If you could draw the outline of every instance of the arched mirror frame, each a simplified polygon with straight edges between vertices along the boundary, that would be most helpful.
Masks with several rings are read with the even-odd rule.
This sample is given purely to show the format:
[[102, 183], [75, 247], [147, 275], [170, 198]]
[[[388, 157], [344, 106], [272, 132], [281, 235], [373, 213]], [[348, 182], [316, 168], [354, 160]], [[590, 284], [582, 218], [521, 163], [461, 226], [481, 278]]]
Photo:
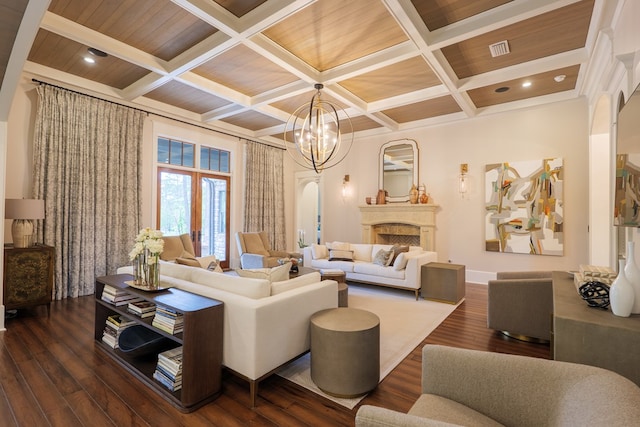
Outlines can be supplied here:
[[[417, 187], [419, 184], [419, 155], [417, 142], [412, 139], [405, 138], [403, 139], [390, 140], [381, 146], [379, 156], [379, 189], [383, 189], [388, 190], [385, 188], [384, 175], [384, 158], [386, 149], [392, 147], [400, 145], [410, 145], [413, 152], [413, 159], [412, 182]], [[407, 186], [405, 194], [389, 194], [388, 201], [393, 202], [405, 202], [409, 200], [409, 193], [411, 186]]]

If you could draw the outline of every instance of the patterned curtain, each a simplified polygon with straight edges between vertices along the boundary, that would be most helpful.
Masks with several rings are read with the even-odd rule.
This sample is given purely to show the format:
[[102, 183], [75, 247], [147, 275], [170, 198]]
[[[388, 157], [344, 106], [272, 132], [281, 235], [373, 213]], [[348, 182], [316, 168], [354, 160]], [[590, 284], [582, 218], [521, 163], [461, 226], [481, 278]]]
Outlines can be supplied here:
[[129, 263], [128, 254], [139, 228], [141, 207], [140, 189], [141, 175], [141, 144], [145, 113], [133, 109], [47, 85], [37, 87], [39, 100], [34, 135], [34, 197], [45, 200], [45, 221], [37, 226], [38, 241], [56, 247], [55, 299], [93, 294], [96, 276], [115, 273], [116, 268]]
[[245, 198], [244, 231], [250, 232], [266, 230], [273, 249], [278, 250], [286, 250], [286, 239], [283, 190], [284, 186], [283, 175], [283, 150], [247, 140], [245, 160]]

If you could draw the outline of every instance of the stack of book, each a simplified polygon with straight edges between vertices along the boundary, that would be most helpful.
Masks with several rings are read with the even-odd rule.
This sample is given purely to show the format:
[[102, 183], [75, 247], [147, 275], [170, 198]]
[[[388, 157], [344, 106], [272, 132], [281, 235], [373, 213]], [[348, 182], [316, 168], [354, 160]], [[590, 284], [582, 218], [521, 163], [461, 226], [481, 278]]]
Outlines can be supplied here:
[[177, 334], [183, 332], [183, 314], [164, 306], [156, 306], [155, 315], [151, 325], [171, 334]]
[[153, 377], [171, 391], [176, 391], [181, 389], [182, 383], [182, 346], [175, 348], [158, 354], [158, 362]]
[[122, 316], [115, 314], [108, 317], [105, 323], [105, 328], [103, 332], [102, 341], [109, 346], [114, 349], [118, 349], [118, 339], [122, 331], [128, 327], [133, 325], [137, 322]]
[[127, 311], [139, 317], [144, 318], [154, 316], [156, 307], [155, 303], [148, 301], [134, 301], [128, 303]]
[[143, 299], [134, 294], [131, 294], [122, 289], [110, 286], [111, 285], [105, 285], [102, 292], [102, 300], [110, 303], [116, 306], [120, 306], [129, 304], [130, 302], [141, 301]]

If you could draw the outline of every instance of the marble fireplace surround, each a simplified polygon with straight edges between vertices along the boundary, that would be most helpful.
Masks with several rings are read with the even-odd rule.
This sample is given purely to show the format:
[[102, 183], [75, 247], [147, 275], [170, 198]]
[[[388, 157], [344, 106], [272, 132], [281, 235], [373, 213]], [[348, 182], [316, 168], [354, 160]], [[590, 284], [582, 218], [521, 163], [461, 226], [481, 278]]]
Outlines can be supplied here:
[[383, 205], [365, 205], [359, 207], [361, 214], [362, 242], [367, 243], [392, 244], [408, 244], [420, 246], [424, 249], [430, 251], [435, 251], [435, 242], [436, 212], [440, 206], [433, 204], [426, 204], [390, 203]]

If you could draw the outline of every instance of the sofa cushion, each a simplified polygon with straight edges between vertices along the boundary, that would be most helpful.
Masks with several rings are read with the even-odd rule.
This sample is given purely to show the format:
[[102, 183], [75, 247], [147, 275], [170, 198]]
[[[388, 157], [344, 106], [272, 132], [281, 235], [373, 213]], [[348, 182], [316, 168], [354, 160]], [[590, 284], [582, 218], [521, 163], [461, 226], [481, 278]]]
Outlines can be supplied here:
[[235, 272], [241, 277], [267, 280], [271, 283], [272, 282], [278, 282], [290, 279], [289, 278], [289, 273], [291, 269], [292, 264], [293, 263], [289, 262], [272, 268], [248, 269], [244, 269], [238, 270]]
[[354, 253], [354, 260], [368, 262], [372, 261], [372, 244], [350, 244], [350, 248]]
[[398, 255], [395, 259], [393, 263], [393, 268], [396, 270], [402, 270], [406, 268], [408, 261], [409, 258], [406, 253], [403, 252]]
[[372, 260], [378, 252], [382, 249], [386, 251], [390, 251], [392, 249], [393, 245], [387, 245], [377, 244], [373, 244], [371, 247]]
[[393, 257], [393, 252], [392, 250], [386, 251], [384, 249], [380, 249], [375, 255], [372, 262], [374, 264], [382, 266], [389, 266]]
[[223, 271], [218, 260], [214, 254], [209, 256], [202, 257], [196, 258], [202, 268], [208, 269], [209, 271], [213, 271], [217, 272], [222, 273]]
[[431, 394], [422, 394], [407, 413], [411, 415], [463, 426], [495, 427], [503, 425], [484, 415], [462, 404], [443, 397]]
[[354, 268], [354, 264], [358, 264], [361, 262], [355, 261], [357, 262], [343, 261], [330, 261], [327, 259], [318, 259], [316, 260], [312, 260], [311, 265], [312, 268], [321, 269], [339, 269], [347, 273], [353, 272]]
[[388, 267], [375, 264], [371, 263], [361, 263], [359, 262], [355, 264], [353, 271], [355, 273], [364, 274], [372, 276], [378, 276], [388, 278], [393, 278], [401, 280], [405, 278], [405, 270], [396, 270], [392, 267]]
[[314, 272], [309, 274], [305, 274], [288, 280], [276, 282], [271, 282], [271, 295], [276, 295], [288, 291], [312, 284], [317, 283], [321, 281], [321, 277], [319, 272]]
[[312, 245], [311, 246], [312, 258], [315, 259], [327, 259], [329, 258], [329, 254], [328, 249], [325, 245], [314, 244]]
[[329, 261], [353, 261], [354, 255], [353, 251], [349, 250], [348, 250], [329, 249]]
[[271, 285], [268, 280], [260, 279], [245, 278], [233, 275], [213, 272], [203, 269], [192, 269], [191, 282], [207, 286], [254, 299], [260, 299], [270, 296], [271, 292]]

